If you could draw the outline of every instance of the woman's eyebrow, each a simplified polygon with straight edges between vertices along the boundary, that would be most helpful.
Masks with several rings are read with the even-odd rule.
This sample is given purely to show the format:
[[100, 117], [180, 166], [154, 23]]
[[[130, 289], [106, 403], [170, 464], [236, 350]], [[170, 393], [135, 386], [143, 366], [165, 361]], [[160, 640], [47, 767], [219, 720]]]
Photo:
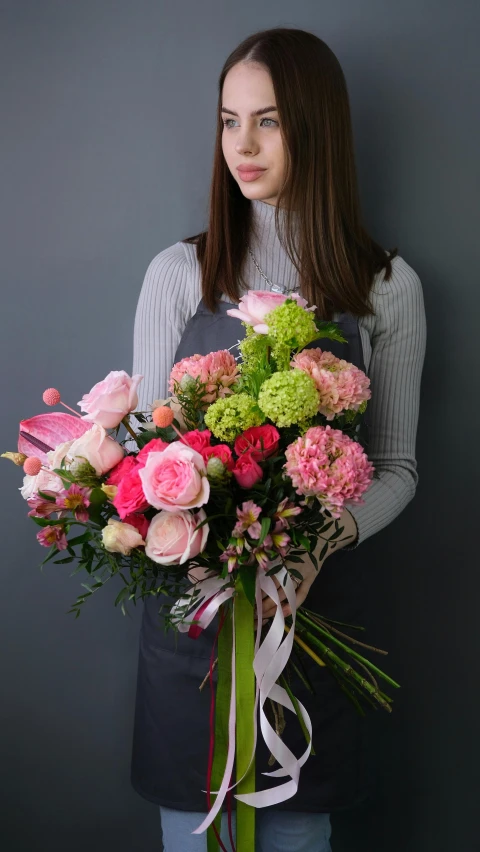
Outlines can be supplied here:
[[[268, 106], [263, 108], [256, 110], [250, 113], [250, 117], [258, 116], [273, 111], [277, 111], [277, 108], [274, 106]], [[238, 113], [222, 106], [221, 111], [238, 117]]]

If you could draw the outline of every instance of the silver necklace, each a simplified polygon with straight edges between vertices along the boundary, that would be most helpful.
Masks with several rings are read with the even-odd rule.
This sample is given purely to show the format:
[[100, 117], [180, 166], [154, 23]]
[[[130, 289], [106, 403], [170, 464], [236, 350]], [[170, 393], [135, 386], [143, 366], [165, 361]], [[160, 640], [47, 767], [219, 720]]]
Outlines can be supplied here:
[[263, 278], [269, 286], [272, 292], [283, 294], [292, 292], [297, 288], [288, 288], [282, 285], [276, 284], [271, 281], [265, 274], [259, 265], [250, 247], [248, 247], [248, 250], [256, 267], [260, 273]]

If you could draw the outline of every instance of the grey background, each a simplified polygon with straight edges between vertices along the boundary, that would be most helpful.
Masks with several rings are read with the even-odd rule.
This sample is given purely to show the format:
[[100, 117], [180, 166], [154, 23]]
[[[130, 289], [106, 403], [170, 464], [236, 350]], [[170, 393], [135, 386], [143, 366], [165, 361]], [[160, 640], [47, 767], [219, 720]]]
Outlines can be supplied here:
[[[427, 312], [428, 339], [417, 450], [420, 480], [416, 498], [393, 524], [363, 544], [379, 618], [373, 642], [390, 650], [387, 669], [401, 682], [392, 716], [377, 713], [372, 720], [378, 776], [377, 798], [369, 808], [333, 817], [333, 852], [468, 852], [478, 845], [478, 551], [471, 503], [478, 491], [476, 367], [478, 346], [478, 264], [479, 12], [476, 3], [377, 0], [322, 2], [204, 2], [4, 0], [0, 2], [1, 182], [0, 451], [15, 450], [19, 420], [47, 410], [40, 397], [45, 387], [56, 386], [71, 406], [112, 368], [131, 371], [134, 311], [145, 271], [155, 253], [204, 227], [213, 148], [217, 77], [225, 57], [242, 38], [258, 29], [279, 25], [311, 29], [332, 47], [344, 68], [350, 93], [363, 204], [368, 229], [384, 246], [395, 247], [422, 279]], [[23, 472], [1, 459], [1, 575], [0, 838], [2, 850], [153, 852], [161, 847], [158, 810], [130, 788], [129, 775], [140, 609], [123, 618], [107, 592], [88, 602], [79, 620], [65, 613], [81, 590], [79, 575], [69, 578], [68, 566], [37, 567], [44, 555], [18, 490]]]

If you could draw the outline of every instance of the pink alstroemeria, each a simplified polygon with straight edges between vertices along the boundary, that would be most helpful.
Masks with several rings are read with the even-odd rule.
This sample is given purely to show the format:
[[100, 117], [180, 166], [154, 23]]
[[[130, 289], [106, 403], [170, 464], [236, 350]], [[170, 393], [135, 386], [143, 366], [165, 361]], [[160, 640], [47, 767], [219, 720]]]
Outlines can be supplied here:
[[286, 557], [291, 540], [290, 536], [285, 532], [281, 522], [278, 521], [271, 535], [273, 547], [282, 557]]
[[252, 552], [256, 559], [260, 568], [265, 571], [269, 568], [270, 564], [270, 558], [266, 550], [271, 550], [273, 546], [273, 541], [271, 535], [267, 535], [262, 545], [259, 546], [253, 549]]
[[42, 529], [36, 536], [37, 539], [42, 546], [49, 547], [56, 544], [57, 550], [67, 550], [68, 545], [63, 526], [59, 525], [51, 525]]
[[277, 527], [281, 526], [282, 529], [286, 529], [290, 527], [289, 518], [296, 516], [302, 512], [302, 508], [289, 501], [287, 497], [285, 497], [278, 506], [276, 511], [273, 516], [277, 521]]
[[234, 569], [238, 567], [237, 553], [236, 549], [233, 545], [229, 545], [223, 553], [219, 557], [221, 562], [228, 562], [228, 572], [231, 573]]
[[[56, 505], [56, 501], [48, 501], [36, 493], [26, 500], [28, 505], [29, 505], [30, 509], [27, 516], [34, 517], [47, 517], [54, 512], [58, 510]], [[57, 497], [57, 492], [46, 490], [42, 491], [43, 494], [49, 495], [55, 498]]]
[[66, 511], [73, 512], [76, 519], [83, 522], [87, 522], [89, 518], [89, 514], [87, 508], [90, 504], [89, 496], [91, 492], [92, 488], [83, 487], [73, 483], [69, 488], [58, 495], [57, 504], [57, 508], [61, 511]]
[[254, 539], [259, 539], [261, 531], [261, 525], [257, 519], [262, 511], [260, 507], [251, 500], [243, 503], [241, 508], [237, 507], [236, 512], [239, 519], [233, 530], [232, 535], [240, 538], [245, 531]]

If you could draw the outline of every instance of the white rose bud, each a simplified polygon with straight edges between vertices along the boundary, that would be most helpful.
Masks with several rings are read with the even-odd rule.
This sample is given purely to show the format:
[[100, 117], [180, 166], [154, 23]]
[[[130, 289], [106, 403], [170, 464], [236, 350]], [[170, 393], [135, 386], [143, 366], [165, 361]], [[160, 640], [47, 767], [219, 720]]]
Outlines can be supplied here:
[[126, 523], [110, 518], [107, 525], [102, 531], [102, 539], [105, 549], [111, 552], [117, 552], [122, 554], [128, 556], [133, 548], [141, 546], [145, 546], [145, 542], [137, 529], [130, 524]]
[[220, 458], [213, 456], [211, 456], [208, 460], [206, 465], [207, 475], [208, 478], [213, 480], [222, 478], [225, 471], [225, 467]]

